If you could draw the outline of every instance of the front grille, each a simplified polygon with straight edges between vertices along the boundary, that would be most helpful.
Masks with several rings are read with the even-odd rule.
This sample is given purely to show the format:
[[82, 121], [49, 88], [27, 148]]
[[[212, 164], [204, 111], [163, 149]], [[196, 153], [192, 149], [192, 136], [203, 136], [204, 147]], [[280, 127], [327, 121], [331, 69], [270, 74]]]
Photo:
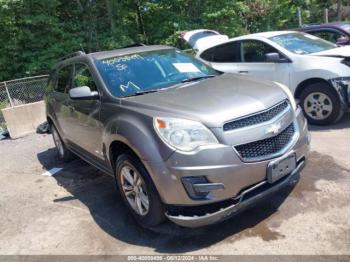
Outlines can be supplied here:
[[253, 125], [268, 121], [270, 120], [280, 113], [285, 109], [288, 107], [288, 103], [289, 102], [285, 101], [281, 103], [276, 105], [269, 109], [263, 112], [256, 114], [240, 119], [225, 123], [223, 127], [224, 131], [229, 131], [235, 129]]
[[261, 158], [266, 159], [270, 156], [282, 150], [291, 140], [295, 132], [294, 124], [292, 122], [287, 128], [277, 135], [277, 136], [257, 141], [237, 146], [235, 148], [242, 158], [246, 160], [257, 159]]

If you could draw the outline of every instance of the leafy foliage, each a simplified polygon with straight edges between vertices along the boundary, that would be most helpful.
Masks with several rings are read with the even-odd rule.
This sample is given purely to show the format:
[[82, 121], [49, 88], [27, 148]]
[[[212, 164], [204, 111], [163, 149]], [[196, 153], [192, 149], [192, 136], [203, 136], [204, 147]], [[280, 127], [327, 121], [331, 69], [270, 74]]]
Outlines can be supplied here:
[[[83, 49], [88, 52], [117, 48], [138, 42], [149, 44], [167, 44], [179, 46], [178, 36], [181, 31], [202, 28], [209, 28], [233, 36], [254, 32], [292, 28], [297, 27], [297, 7], [303, 8], [303, 22], [321, 22], [324, 8], [335, 9], [335, 0], [190, 0], [54, 0], [0, 0], [0, 81], [37, 74], [46, 73], [58, 58], [68, 53]], [[350, 2], [343, 0], [343, 4]]]

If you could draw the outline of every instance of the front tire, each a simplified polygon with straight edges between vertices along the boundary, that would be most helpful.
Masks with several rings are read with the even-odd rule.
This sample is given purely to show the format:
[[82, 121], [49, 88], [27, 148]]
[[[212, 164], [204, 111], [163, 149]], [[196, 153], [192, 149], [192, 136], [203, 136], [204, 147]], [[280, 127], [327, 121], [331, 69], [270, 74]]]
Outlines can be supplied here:
[[137, 221], [140, 225], [147, 228], [156, 226], [165, 221], [164, 208], [157, 191], [146, 169], [137, 157], [129, 153], [130, 154], [123, 154], [118, 157], [116, 163], [116, 170], [115, 174], [119, 190], [123, 200], [126, 205]]
[[334, 123], [340, 119], [344, 115], [344, 110], [341, 105], [341, 101], [338, 93], [332, 87], [325, 83], [314, 83], [309, 86], [302, 91], [301, 96], [301, 105], [303, 109], [305, 115], [309, 123], [317, 125], [326, 125]]

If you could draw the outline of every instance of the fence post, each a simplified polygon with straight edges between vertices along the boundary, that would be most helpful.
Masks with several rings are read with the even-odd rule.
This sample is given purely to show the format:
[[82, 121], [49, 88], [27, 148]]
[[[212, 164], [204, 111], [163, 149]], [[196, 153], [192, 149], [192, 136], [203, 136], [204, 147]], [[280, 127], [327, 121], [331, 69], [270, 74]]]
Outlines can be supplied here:
[[328, 23], [328, 9], [327, 7], [324, 11], [324, 22], [327, 23]]
[[11, 107], [14, 107], [14, 105], [11, 97], [7, 86], [6, 81], [4, 81], [4, 84], [6, 92], [8, 96], [8, 97]]
[[297, 7], [297, 14], [299, 27], [302, 27], [302, 19], [301, 8], [299, 7]]

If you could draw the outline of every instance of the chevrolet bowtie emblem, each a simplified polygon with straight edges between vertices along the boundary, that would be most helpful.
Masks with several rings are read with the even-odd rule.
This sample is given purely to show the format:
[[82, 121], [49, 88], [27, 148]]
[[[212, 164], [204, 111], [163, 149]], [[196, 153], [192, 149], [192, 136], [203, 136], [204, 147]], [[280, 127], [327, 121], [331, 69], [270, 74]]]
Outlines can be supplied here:
[[277, 135], [280, 131], [282, 126], [281, 123], [275, 123], [271, 125], [266, 129], [265, 133], [268, 134], [272, 134]]

